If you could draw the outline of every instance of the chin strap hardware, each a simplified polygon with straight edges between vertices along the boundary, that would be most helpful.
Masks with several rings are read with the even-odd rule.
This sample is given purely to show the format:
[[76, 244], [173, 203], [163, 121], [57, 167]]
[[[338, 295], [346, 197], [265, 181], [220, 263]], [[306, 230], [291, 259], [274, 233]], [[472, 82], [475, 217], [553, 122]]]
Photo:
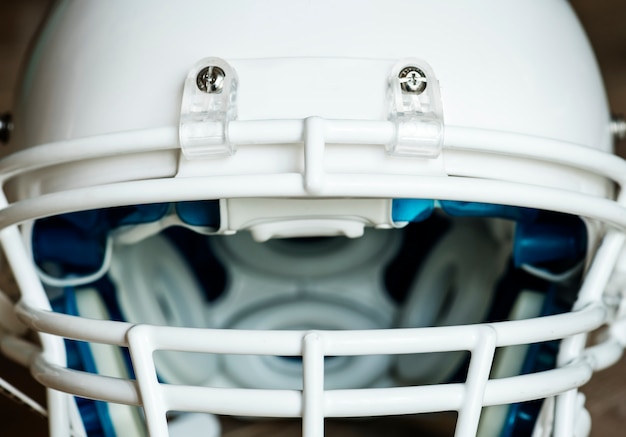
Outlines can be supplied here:
[[197, 63], [190, 71], [185, 82], [183, 94], [179, 132], [180, 145], [186, 158], [193, 159], [227, 156], [235, 153], [235, 145], [230, 142], [228, 136], [228, 123], [237, 118], [236, 94], [238, 77], [234, 69], [225, 61], [219, 58], [205, 58]]
[[399, 61], [393, 69], [389, 79], [388, 96], [390, 107], [389, 120], [395, 124], [396, 135], [393, 141], [386, 145], [387, 152], [393, 155], [424, 158], [437, 158], [442, 152], [444, 126], [442, 104], [438, 82], [430, 66], [423, 61], [415, 59], [407, 59]]

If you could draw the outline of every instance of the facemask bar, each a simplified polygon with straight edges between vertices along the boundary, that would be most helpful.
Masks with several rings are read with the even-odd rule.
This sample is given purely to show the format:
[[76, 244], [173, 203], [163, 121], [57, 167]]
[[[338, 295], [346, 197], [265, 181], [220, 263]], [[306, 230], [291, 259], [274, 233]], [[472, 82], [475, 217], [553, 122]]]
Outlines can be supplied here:
[[[621, 207], [611, 200], [561, 189], [545, 187], [535, 189], [530, 185], [504, 181], [493, 182], [484, 179], [484, 167], [467, 165], [459, 168], [452, 158], [462, 151], [464, 159], [472, 160], [485, 156], [497, 156], [504, 159], [514, 168], [519, 159], [548, 163], [573, 172], [580, 178], [596, 175], [621, 184], [625, 181], [623, 162], [620, 158], [580, 146], [528, 136], [465, 128], [447, 127], [443, 156], [448, 177], [380, 174], [374, 182], [370, 176], [354, 174], [348, 180], [340, 174], [324, 174], [330, 183], [319, 196], [340, 197], [435, 198], [443, 200], [458, 200], [519, 206], [563, 212], [586, 217], [596, 218], [613, 226], [622, 227]], [[73, 211], [168, 201], [237, 197], [308, 197], [300, 175], [235, 174], [224, 179], [224, 183], [216, 187], [215, 178], [197, 176], [117, 183], [72, 190], [72, 197], [66, 192], [52, 193], [9, 205], [0, 219], [3, 227], [29, 220]], [[0, 180], [4, 182], [13, 177], [43, 167], [101, 157], [176, 148], [175, 129], [164, 128], [42, 145], [11, 156], [0, 162]], [[303, 120], [286, 122], [301, 129], [286, 136], [268, 133], [281, 126], [282, 122], [231, 122], [231, 136], [243, 144], [252, 137], [256, 137], [256, 143], [303, 142], [302, 132]], [[344, 142], [349, 133], [355, 133], [354, 141], [362, 141], [371, 132], [368, 142], [383, 144], [392, 132], [384, 122], [369, 125], [365, 122], [331, 122], [325, 129], [327, 141], [339, 140], [332, 130], [339, 129]], [[131, 143], [141, 137], [153, 139], [136, 144]], [[238, 189], [238, 181], [244, 181], [245, 189]], [[260, 133], [255, 136], [251, 133], [258, 128]], [[252, 129], [248, 134], [243, 134], [244, 129]], [[47, 163], [41, 156], [51, 158]], [[365, 128], [366, 134], [359, 130]]]
[[[69, 337], [75, 337], [77, 333], [68, 327], [69, 322], [80, 328], [81, 338], [92, 341], [129, 346], [138, 378], [137, 383], [61, 369], [38, 357], [33, 368], [38, 379], [44, 384], [82, 396], [101, 398], [120, 403], [139, 405], [142, 398], [148, 419], [151, 435], [167, 435], [165, 416], [166, 410], [197, 411], [247, 416], [276, 417], [305, 417], [305, 436], [318, 436], [321, 418], [406, 414], [454, 410], [459, 411], [456, 436], [474, 436], [481, 407], [547, 397], [575, 388], [587, 381], [596, 368], [607, 364], [606, 350], [594, 350], [558, 369], [540, 373], [487, 381], [494, 348], [516, 344], [524, 344], [561, 338], [591, 330], [602, 325], [607, 311], [595, 303], [577, 312], [533, 320], [455, 327], [370, 331], [307, 332], [299, 331], [219, 331], [123, 324], [105, 321], [83, 321], [72, 316], [42, 312], [20, 304], [20, 314], [40, 329]], [[304, 391], [276, 390], [223, 389], [203, 387], [189, 387], [161, 384], [157, 380], [151, 354], [158, 349], [236, 354], [245, 353], [287, 356], [303, 356], [304, 374]], [[323, 391], [323, 356], [440, 352], [450, 350], [470, 350], [473, 354], [466, 383], [401, 388]], [[604, 345], [609, 351], [617, 345]], [[316, 425], [306, 425], [312, 419]], [[572, 420], [572, 411], [567, 417]]]
[[[582, 320], [577, 319], [573, 320], [568, 319], [563, 325], [567, 327], [568, 332], [556, 332], [554, 338], [563, 338], [577, 332], [584, 333], [589, 331], [602, 324], [606, 317], [605, 310], [596, 306], [594, 302], [598, 302], [603, 289], [613, 268], [611, 261], [616, 259], [619, 252], [623, 244], [623, 235], [617, 232], [611, 232], [607, 236], [599, 252], [593, 267], [590, 271], [580, 296], [578, 308], [584, 308], [581, 313], [575, 315], [571, 314], [565, 315], [568, 317], [579, 317], [582, 319], [584, 314], [585, 323], [581, 323]], [[26, 305], [22, 305], [22, 317], [26, 317], [30, 322], [29, 324], [37, 330], [52, 332], [70, 337], [75, 336], [76, 332], [83, 332], [96, 331], [101, 333], [92, 338], [84, 338], [88, 340], [101, 341], [108, 343], [126, 345], [130, 325], [125, 325], [117, 326], [114, 330], [112, 325], [108, 325], [112, 322], [98, 322], [98, 324], [103, 323], [107, 323], [107, 325], [102, 325], [96, 329], [84, 327], [74, 324], [79, 320], [68, 323], [69, 319], [59, 319], [55, 322], [54, 318], [67, 316], [49, 314], [38, 310], [34, 310]], [[621, 351], [621, 346], [614, 342], [612, 342], [600, 348], [593, 349], [593, 364], [591, 367], [597, 366], [601, 368], [610, 363], [614, 359], [618, 358]], [[518, 336], [516, 341], [523, 343], [537, 341], [541, 341], [537, 338], [519, 338], [519, 333], [528, 332], [528, 328], [518, 324], [517, 326], [513, 325], [509, 325], [511, 329], [506, 329], [502, 332], [507, 332], [511, 335]], [[39, 361], [40, 373], [40, 378], [52, 386], [66, 390], [68, 386], [58, 385], [58, 381], [54, 382], [48, 379], [45, 375], [51, 372], [50, 364], [45, 361]], [[515, 343], [511, 340], [500, 340], [500, 334], [498, 334], [495, 346], [497, 347]], [[537, 330], [544, 334], [554, 319], [550, 318], [546, 318], [542, 321], [546, 323], [546, 325]], [[112, 395], [112, 397], [107, 399], [120, 401], [133, 404], [138, 403], [127, 398], [120, 399], [119, 395]], [[588, 377], [582, 379], [582, 374], [577, 373], [576, 384], [566, 387], [568, 388], [575, 387]], [[153, 347], [157, 349], [159, 348], [178, 347], [167, 344], [156, 343]], [[124, 384], [125, 388], [119, 386], [114, 389], [120, 393], [128, 393], [128, 386]], [[61, 326], [72, 326], [71, 332], [61, 332], [57, 330]], [[567, 388], [559, 387], [544, 396], [554, 395]], [[113, 337], [101, 338], [103, 332], [117, 332]], [[102, 388], [101, 384], [94, 384], [91, 380], [92, 376], [88, 376], [86, 380], [89, 379], [89, 386], [98, 387]], [[297, 341], [292, 339], [291, 341], [300, 345], [303, 340], [303, 333], [300, 333]], [[513, 388], [507, 386], [505, 392], [512, 393], [517, 392]], [[274, 352], [283, 355], [287, 355], [293, 351], [280, 351]], [[458, 348], [472, 349], [466, 342]], [[252, 412], [246, 413], [238, 410], [235, 414], [252, 414]], [[145, 364], [145, 357], [141, 358], [141, 353], [138, 359]], [[340, 352], [332, 350], [331, 352], [324, 352], [328, 354], [334, 354]], [[81, 393], [87, 396], [94, 396], [94, 393]], [[430, 335], [432, 333], [428, 330], [421, 333]], [[573, 354], [576, 357], [580, 357], [580, 351]], [[495, 386], [501, 385], [501, 381], [494, 382]], [[486, 388], [485, 396], [490, 393], [490, 389]], [[585, 304], [592, 302], [591, 307], [585, 307]], [[492, 403], [498, 403], [502, 399], [498, 398]], [[486, 401], [486, 405], [490, 405], [492, 401]], [[586, 363], [583, 367], [587, 368], [590, 364]], [[571, 413], [564, 416], [571, 418]], [[380, 352], [377, 345], [375, 351]], [[566, 317], [564, 316], [550, 316], [553, 317]], [[134, 398], [138, 399], [137, 395], [133, 395]], [[451, 408], [446, 405], [444, 409]], [[3, 234], [7, 234], [8, 228]], [[368, 338], [371, 332], [367, 332]], [[178, 338], [178, 334], [172, 336]], [[529, 376], [523, 376], [525, 380]], [[432, 399], [429, 395], [426, 399]], [[372, 411], [366, 414], [374, 414]], [[526, 322], [514, 322], [517, 323], [528, 323]], [[573, 325], [577, 328], [572, 330]], [[489, 382], [486, 387], [493, 383]], [[378, 393], [375, 398], [379, 399]], [[387, 340], [381, 342], [385, 344]], [[574, 371], [568, 367], [569, 371]], [[70, 391], [74, 392], [74, 387]], [[507, 402], [512, 401], [508, 398]], [[198, 347], [194, 346], [193, 350]], [[576, 367], [579, 372], [580, 368]], [[222, 399], [221, 393], [219, 398]], [[545, 385], [542, 381], [541, 385]]]
[[[592, 173], [624, 185], [626, 167], [621, 159], [583, 147], [520, 135], [448, 126], [439, 161], [446, 174], [424, 176], [419, 169], [412, 175], [390, 172], [378, 175], [327, 173], [322, 164], [326, 151], [318, 144], [389, 144], [397, 134], [391, 121], [308, 120], [232, 121], [228, 124], [229, 140], [236, 144], [302, 144], [306, 155], [311, 149], [314, 157], [300, 174], [237, 174], [214, 177], [194, 176], [119, 183], [52, 193], [4, 205], [0, 218], [0, 238], [21, 289], [25, 291], [17, 308], [21, 318], [34, 330], [60, 336], [131, 347], [134, 361], [143, 371], [137, 383], [64, 370], [64, 351], [61, 339], [43, 333], [44, 354], [25, 344], [13, 348], [4, 340], [4, 350], [17, 361], [31, 366], [39, 381], [47, 386], [84, 396], [137, 405], [152, 392], [162, 393], [162, 401], [145, 406], [152, 433], [164, 436], [162, 412], [168, 409], [208, 410], [228, 413], [212, 403], [217, 399], [229, 406], [228, 414], [305, 417], [306, 435], [319, 435], [322, 417], [401, 414], [410, 412], [460, 410], [456, 436], [474, 435], [481, 397], [483, 406], [562, 394], [557, 404], [556, 436], [571, 436], [577, 387], [590, 378], [592, 371], [608, 366], [620, 356], [622, 347], [614, 338], [583, 352], [586, 332], [605, 324], [608, 316], [601, 297], [625, 241], [622, 232], [609, 231], [589, 271], [574, 312], [532, 320], [465, 327], [425, 328], [402, 331], [374, 331], [347, 333], [305, 332], [262, 333], [241, 331], [228, 334], [225, 344], [207, 344], [207, 330], [138, 326], [116, 322], [86, 320], [49, 312], [49, 304], [15, 226], [19, 223], [66, 212], [165, 201], [250, 197], [349, 197], [426, 198], [508, 204], [563, 212], [595, 219], [620, 229], [625, 229], [623, 199], [615, 201], [590, 194], [533, 185], [532, 174], [526, 182], [489, 179], [485, 167], [458, 164], [458, 155], [478, 160], [486, 156], [497, 156], [516, 166], [519, 161], [529, 159], [566, 169], [582, 180]], [[247, 392], [195, 387], [159, 386], [150, 357], [152, 349], [183, 349], [187, 351], [305, 355], [305, 392]], [[320, 365], [324, 355], [425, 352], [444, 350], [472, 350], [472, 367], [466, 384], [322, 392]], [[14, 176], [51, 165], [109, 156], [179, 148], [175, 128], [161, 128], [43, 145], [11, 156], [0, 162], [2, 184]], [[494, 347], [572, 337], [564, 342], [559, 360], [561, 367], [546, 373], [486, 381]], [[239, 350], [233, 341], [269, 334], [271, 349], [257, 349], [259, 342]], [[67, 413], [55, 411], [51, 414], [53, 432], [69, 429]], [[64, 406], [69, 397], [50, 389], [49, 405]], [[517, 387], [536, 387], [527, 398], [519, 399]], [[403, 339], [397, 350], [390, 346], [398, 334]], [[257, 411], [259, 407], [277, 407], [275, 411]]]

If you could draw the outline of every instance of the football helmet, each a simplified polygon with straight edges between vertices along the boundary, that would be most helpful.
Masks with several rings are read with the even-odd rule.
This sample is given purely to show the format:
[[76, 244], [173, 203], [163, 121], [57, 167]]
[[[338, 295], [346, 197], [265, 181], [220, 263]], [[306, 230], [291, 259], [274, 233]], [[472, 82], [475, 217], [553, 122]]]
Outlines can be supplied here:
[[[322, 437], [326, 418], [401, 416], [452, 411], [454, 436], [586, 436], [591, 424], [578, 388], [621, 357], [626, 338], [623, 286], [626, 280], [624, 184], [626, 164], [614, 154], [611, 121], [597, 65], [581, 27], [566, 1], [375, 1], [285, 0], [224, 2], [137, 0], [100, 2], [60, 1], [53, 9], [32, 50], [14, 116], [12, 138], [1, 151], [0, 241], [18, 287], [18, 296], [2, 293], [2, 353], [30, 368], [35, 379], [46, 386], [51, 436], [220, 435], [216, 416], [301, 418], [304, 437]], [[592, 344], [588, 332], [603, 328]]]

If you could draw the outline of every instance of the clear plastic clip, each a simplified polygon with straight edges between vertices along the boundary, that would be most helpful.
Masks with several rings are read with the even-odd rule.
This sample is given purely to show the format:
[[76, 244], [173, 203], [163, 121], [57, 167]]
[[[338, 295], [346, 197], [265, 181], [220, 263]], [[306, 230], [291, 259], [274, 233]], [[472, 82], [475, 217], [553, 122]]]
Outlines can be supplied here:
[[387, 152], [393, 155], [426, 158], [435, 158], [440, 155], [443, 143], [443, 115], [439, 84], [430, 66], [423, 61], [415, 59], [406, 59], [398, 62], [392, 70], [389, 82], [388, 94], [390, 106], [390, 121], [394, 122], [396, 129], [395, 141], [387, 145]]
[[237, 117], [236, 97], [237, 77], [235, 70], [225, 61], [219, 58], [205, 58], [197, 63], [190, 71], [185, 82], [182, 101], [179, 131], [180, 144], [185, 157], [189, 159], [199, 159], [231, 155], [235, 153], [235, 147], [229, 142], [228, 133], [228, 123]]

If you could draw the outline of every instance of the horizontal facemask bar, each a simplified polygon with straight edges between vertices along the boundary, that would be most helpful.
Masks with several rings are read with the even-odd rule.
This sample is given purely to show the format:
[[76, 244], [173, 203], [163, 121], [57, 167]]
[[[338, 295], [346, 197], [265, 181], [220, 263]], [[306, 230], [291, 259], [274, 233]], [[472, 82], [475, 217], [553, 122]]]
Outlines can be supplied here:
[[[496, 323], [489, 326], [497, 331], [496, 347], [570, 336], [578, 332], [585, 332], [593, 329], [605, 322], [606, 312], [601, 306], [593, 305], [574, 313], [555, 316], [550, 316], [530, 321]], [[601, 368], [618, 359], [621, 353], [621, 346], [613, 340], [604, 345], [596, 347], [581, 355], [591, 354], [591, 361], [578, 361], [563, 368], [545, 374], [520, 377], [504, 381], [488, 381], [485, 387], [485, 404], [514, 401], [507, 398], [496, 397], [492, 402], [491, 387], [504, 386], [502, 393], [514, 394], [518, 392], [517, 386], [507, 386], [508, 382], [520, 382], [520, 387], [528, 388], [531, 381], [538, 377], [537, 387], [544, 389], [550, 386], [549, 393], [542, 391], [537, 396], [547, 396], [583, 384], [589, 376], [592, 368]], [[129, 324], [104, 321], [91, 322], [60, 314], [55, 314], [30, 308], [20, 304], [22, 317], [36, 330], [76, 338], [76, 334], [80, 332], [83, 339], [92, 341], [123, 345], [128, 345], [128, 332], [133, 326]], [[586, 301], [598, 301], [613, 266], [610, 260], [616, 260], [615, 251], [620, 251], [623, 241], [623, 235], [614, 233], [607, 237], [589, 274], [582, 289], [579, 307]], [[97, 391], [93, 378], [102, 377], [84, 375], [83, 383], [76, 387], [75, 372], [68, 370], [61, 370], [45, 361], [39, 361], [35, 368], [41, 381], [50, 386], [88, 396], [85, 387], [93, 387]], [[400, 391], [372, 391], [371, 395], [379, 399], [381, 394], [387, 394], [396, 399], [400, 398], [404, 402], [407, 395], [414, 393], [428, 395], [432, 389], [435, 393], [441, 389], [447, 395], [452, 395], [457, 386], [452, 384], [448, 387], [396, 389]], [[109, 400], [127, 403], [137, 403], [127, 398], [121, 400], [122, 393], [129, 393], [129, 389], [136, 393], [135, 383], [121, 381], [118, 385], [105, 377], [102, 383], [112, 390]], [[21, 356], [14, 356], [18, 361], [29, 362], [36, 357], [36, 351], [21, 347]], [[363, 344], [364, 349], [345, 349], [339, 342], [337, 347], [349, 353], [367, 353], [371, 331], [362, 338], [368, 338]], [[282, 346], [274, 352], [281, 355], [297, 354], [301, 345], [285, 351]], [[448, 328], [429, 328], [425, 330], [413, 330], [421, 339], [423, 334], [430, 334], [433, 329], [442, 329], [449, 333], [455, 333]], [[563, 386], [556, 384], [555, 374], [563, 376], [570, 381]], [[299, 344], [306, 333], [295, 332], [293, 341]], [[469, 348], [469, 343], [465, 344], [467, 333], [458, 338], [464, 338], [458, 346], [460, 348]], [[388, 330], [388, 334], [382, 334], [381, 339], [385, 344], [393, 344], [386, 339], [385, 335], [393, 336], [393, 332]], [[342, 392], [324, 394], [325, 399], [332, 399], [334, 395], [342, 397]], [[217, 393], [204, 388], [198, 389], [210, 397]], [[4, 342], [5, 351], [14, 351], [9, 341]], [[351, 397], [365, 399], [356, 392], [352, 392]], [[168, 342], [154, 346], [156, 348], [168, 347]], [[371, 346], [376, 352], [380, 352], [375, 341]], [[332, 348], [323, 353], [338, 355]], [[257, 349], [259, 343], [253, 348], [255, 353], [264, 353]], [[205, 344], [203, 339], [201, 348], [193, 350], [204, 350]], [[462, 332], [470, 327], [458, 327]], [[573, 374], [569, 373], [572, 366], [576, 369]], [[393, 401], [389, 401], [392, 409], [395, 405]], [[441, 351], [441, 344], [434, 348]], [[231, 394], [235, 396], [240, 393], [236, 391]], [[428, 407], [424, 407], [424, 411], [431, 411]], [[328, 411], [328, 415], [339, 414]], [[562, 322], [553, 324], [557, 319]], [[181, 333], [180, 328], [173, 328]], [[366, 390], [363, 395], [371, 392]], [[174, 348], [179, 349], [179, 343]], [[457, 404], [451, 403], [452, 408]], [[581, 356], [580, 352], [574, 356]], [[227, 349], [232, 352], [237, 350]], [[173, 387], [173, 391], [179, 390]], [[297, 396], [293, 394], [286, 396]]]
[[[442, 152], [456, 150], [491, 155], [502, 155], [552, 163], [603, 176], [621, 185], [625, 182], [624, 169], [626, 165], [622, 159], [612, 154], [571, 143], [519, 134], [447, 125]], [[5, 181], [20, 174], [55, 165], [110, 156], [148, 153], [158, 151], [179, 149], [178, 130], [172, 126], [152, 129], [144, 129], [42, 144], [9, 156], [0, 162], [0, 180]], [[232, 121], [229, 126], [229, 139], [236, 144], [292, 144], [305, 142], [304, 131], [304, 120], [271, 121]], [[350, 121], [330, 120], [331, 125], [325, 127], [326, 134], [325, 139], [326, 144], [365, 144], [384, 145], [393, 135], [393, 125], [388, 121]], [[480, 169], [467, 168], [467, 176], [480, 177]], [[283, 133], [280, 128], [288, 128]], [[456, 172], [448, 172], [452, 177]]]
[[[305, 421], [314, 421], [326, 417], [341, 417], [405, 414], [451, 410], [460, 411], [458, 429], [464, 430], [460, 435], [471, 435], [482, 406], [510, 403], [552, 396], [582, 384], [590, 378], [592, 371], [619, 357], [621, 346], [610, 343], [589, 352], [587, 359], [579, 359], [560, 369], [534, 374], [488, 381], [490, 364], [495, 347], [536, 342], [567, 337], [600, 326], [606, 317], [605, 309], [592, 305], [577, 312], [531, 320], [456, 327], [336, 332], [296, 331], [219, 331], [133, 325], [101, 321], [94, 324], [69, 316], [39, 311], [21, 305], [20, 313], [38, 329], [74, 338], [79, 331], [82, 339], [129, 346], [138, 377], [138, 385], [132, 382], [60, 369], [41, 360], [33, 362], [36, 376], [44, 384], [84, 396], [100, 398], [105, 393], [109, 401], [139, 405], [139, 397], [151, 400], [146, 412], [161, 417], [152, 423], [163, 423], [166, 410], [206, 411], [214, 413], [274, 417], [305, 417]], [[161, 349], [224, 353], [248, 353], [287, 356], [303, 356], [305, 391], [226, 389], [159, 384], [151, 357], [153, 352]], [[453, 384], [385, 389], [341, 390], [323, 391], [323, 356], [440, 352], [446, 350], [471, 350], [473, 357], [465, 384]], [[264, 403], [255, 402], [263, 397]], [[306, 435], [320, 435], [314, 432]]]
[[[459, 160], [449, 159], [460, 152], [469, 156], [498, 156], [513, 166], [519, 160], [531, 160], [583, 171], [579, 176], [582, 181], [591, 174], [605, 177], [622, 185], [626, 173], [624, 163], [619, 158], [583, 147], [542, 139], [462, 128], [446, 127], [445, 141], [441, 157], [448, 177], [387, 174], [377, 175], [374, 181], [371, 175], [319, 173], [320, 166], [313, 168], [313, 175], [322, 175], [324, 183], [316, 196], [327, 197], [431, 198], [503, 204], [558, 211], [596, 219], [619, 228], [626, 227], [623, 206], [617, 202], [592, 194], [585, 194], [560, 188], [547, 188], [534, 184], [532, 173], [525, 182], [483, 179], [489, 174], [484, 167], [461, 166]], [[54, 193], [18, 202], [5, 208], [0, 216], [1, 228], [33, 219], [74, 211], [144, 203], [196, 200], [251, 196], [270, 197], [274, 196], [307, 197], [312, 194], [306, 187], [306, 179], [306, 174], [238, 174], [211, 178], [206, 176], [161, 179], [111, 184], [103, 187], [91, 187]], [[50, 165], [118, 154], [139, 154], [144, 151], [178, 149], [175, 128], [122, 134], [43, 146], [13, 155], [0, 163], [0, 173], [5, 181], [25, 170], [30, 171]], [[599, 302], [613, 265], [610, 258], [604, 258], [605, 265], [589, 272], [577, 308], [590, 301]], [[22, 300], [44, 308], [44, 294], [31, 271], [17, 264], [28, 264], [27, 256], [11, 260], [21, 288], [31, 290]], [[561, 366], [584, 353], [584, 335], [577, 335], [564, 342], [560, 359]], [[46, 356], [53, 362], [62, 362], [62, 345], [46, 336]], [[6, 229], [1, 236], [6, 250], [12, 249], [19, 237], [16, 229]], [[609, 234], [615, 260], [623, 244], [622, 234]], [[249, 122], [232, 122], [230, 128], [231, 138], [237, 139], [236, 130]], [[301, 132], [284, 139], [291, 141], [300, 134], [298, 141], [304, 141]], [[568, 409], [571, 391], [562, 396]], [[333, 135], [327, 135], [326, 142], [333, 142]], [[92, 140], [97, 147], [87, 147]]]
[[[514, 344], [538, 341], [542, 339], [555, 338], [562, 338], [559, 336], [569, 336], [577, 332], [585, 332], [601, 325], [607, 315], [602, 308], [596, 307], [590, 307], [579, 313], [569, 314], [555, 317], [569, 316], [576, 317], [586, 314], [585, 318], [575, 319], [560, 319], [564, 322], [558, 325], [564, 327], [565, 331], [553, 330], [556, 326], [552, 326], [553, 319], [549, 317], [543, 318], [537, 320], [521, 322], [506, 322], [502, 324], [493, 324], [497, 327], [498, 334], [496, 342], [493, 347], [497, 347], [510, 344]], [[113, 337], [109, 337], [109, 335], [118, 336], [114, 343], [118, 342], [123, 345], [127, 343], [128, 334], [128, 330], [132, 326], [129, 324], [118, 324], [110, 322], [97, 322], [98, 326], [95, 325], [87, 330], [79, 325], [85, 321], [79, 319], [75, 320], [69, 319], [50, 319], [50, 316], [55, 317], [70, 317], [57, 314], [52, 314], [22, 307], [26, 310], [22, 311], [22, 315], [33, 322], [33, 327], [38, 330], [47, 331], [50, 327], [54, 325], [51, 332], [63, 334], [57, 330], [62, 327], [74, 333], [68, 335], [68, 337], [74, 337], [77, 331], [89, 335], [94, 335], [99, 338], [85, 338], [89, 340], [103, 341], [103, 336], [109, 338], [103, 342], [109, 343]], [[595, 263], [588, 276], [589, 283], [586, 282], [583, 288], [586, 292], [581, 293], [586, 300], [590, 298], [589, 294], [592, 293], [597, 296], [603, 289], [602, 282], [606, 280], [607, 270], [609, 274], [612, 269], [611, 263], [606, 259], [607, 255], [600, 254], [596, 261], [601, 263]], [[619, 345], [611, 342], [606, 349], [602, 348], [595, 350], [600, 354], [596, 357], [595, 353], [593, 354], [594, 358], [592, 360], [593, 366], [605, 364], [609, 355], [615, 358], [619, 356]], [[556, 394], [570, 387], [574, 387], [583, 383], [587, 377], [582, 378], [578, 372], [571, 376], [571, 385], [562, 386], [550, 385], [549, 386], [554, 388], [552, 394]], [[538, 382], [537, 386], [544, 388], [555, 381], [554, 377], [554, 373], [542, 374], [541, 377], [545, 376], [550, 377]], [[622, 240], [613, 242], [615, 236], [623, 237], [618, 234], [611, 234], [608, 238], [611, 243], [609, 246], [614, 252], [616, 246], [620, 249]], [[400, 395], [404, 400], [409, 391], [403, 392], [388, 392], [390, 396], [396, 397]], [[294, 350], [283, 350], [281, 349], [274, 352], [281, 355], [286, 355], [293, 354]], [[456, 386], [442, 388], [446, 395], [452, 395]], [[422, 388], [419, 389], [423, 391], [415, 392], [421, 395], [426, 395], [430, 393], [429, 390], [438, 390], [440, 389]], [[511, 381], [516, 381], [523, 385], [524, 389], [528, 387], [528, 379], [525, 378], [520, 380], [516, 379]], [[506, 386], [504, 392], [511, 393], [515, 393], [519, 390], [514, 386], [510, 387]], [[539, 337], [532, 338], [529, 328], [534, 322], [539, 324], [531, 330]], [[583, 363], [581, 369], [590, 374], [589, 363]], [[46, 379], [45, 374], [40, 375], [42, 382], [46, 381], [47, 384], [55, 386], [50, 380]], [[197, 389], [206, 393], [202, 396], [213, 396], [216, 392], [209, 393], [209, 389]], [[47, 366], [47, 371], [54, 371], [58, 376], [57, 369], [50, 368], [47, 363], [43, 363], [43, 370]], [[489, 388], [492, 382], [488, 382], [485, 387], [485, 396], [491, 391]], [[587, 318], [590, 313], [586, 311], [593, 308], [595, 316]], [[564, 375], [569, 366], [564, 369], [558, 370], [559, 375]], [[323, 352], [332, 355], [337, 355], [333, 349]], [[384, 392], [372, 392], [372, 396], [380, 397], [378, 396]], [[551, 394], [546, 394], [542, 391], [537, 397], [547, 396]], [[466, 343], [458, 347], [461, 348], [470, 348]], [[350, 351], [346, 349], [349, 353], [360, 353], [360, 350]], [[420, 331], [421, 333], [430, 334], [430, 331]], [[166, 346], [156, 345], [155, 348], [168, 347]], [[235, 396], [242, 392], [233, 392], [232, 395]], [[333, 394], [329, 394], [327, 399], [332, 399]], [[495, 386], [501, 384], [501, 381], [496, 381]], [[476, 413], [472, 413], [470, 416], [476, 417]], [[359, 396], [354, 392], [354, 399]], [[607, 353], [613, 349], [615, 353]], [[70, 370], [68, 375], [74, 375]], [[109, 380], [106, 380], [106, 384], [109, 385]], [[178, 404], [174, 404], [177, 406], [171, 408], [178, 408]], [[27, 314], [34, 316], [32, 319]], [[255, 348], [254, 353], [259, 353]], [[315, 415], [320, 415], [319, 410]], [[452, 393], [446, 393], [448, 389]], [[375, 343], [372, 347], [377, 348]], [[381, 351], [376, 348], [377, 353]], [[74, 388], [69, 390], [75, 392]], [[165, 387], [165, 391], [170, 390]], [[432, 411], [425, 407], [427, 411]], [[468, 327], [459, 327], [462, 329]], [[301, 336], [298, 341], [302, 340]], [[329, 412], [328, 415], [334, 414]], [[390, 342], [386, 340], [382, 342]], [[345, 399], [353, 399], [351, 397]], [[392, 403], [392, 407], [396, 404]], [[421, 411], [418, 407], [417, 411]], [[388, 334], [393, 336], [393, 333]], [[580, 354], [575, 355], [580, 357]], [[121, 389], [121, 386], [116, 388]], [[366, 337], [370, 338], [368, 334]], [[298, 334], [303, 335], [304, 333]]]
[[[445, 200], [511, 205], [562, 212], [595, 219], [617, 227], [622, 227], [626, 225], [622, 207], [613, 200], [566, 191], [528, 185], [468, 178], [434, 178], [413, 176], [381, 177], [374, 181], [364, 176], [344, 177], [332, 177], [332, 186], [326, 190], [326, 196], [335, 198], [354, 197], [368, 197], [437, 198]], [[166, 179], [121, 183], [49, 194], [30, 200], [19, 201], [5, 208], [0, 217], [0, 224], [4, 227], [30, 220], [75, 211], [183, 198], [187, 200], [203, 200], [207, 198], [237, 197], [242, 195], [239, 189], [230, 190], [227, 184], [233, 180], [229, 178], [185, 178], [181, 179]], [[298, 197], [304, 194], [298, 189], [298, 175], [286, 175], [276, 177], [246, 176], [247, 196], [264, 197], [274, 197], [279, 196]], [[223, 187], [220, 182], [226, 183]]]
[[[620, 226], [623, 222], [621, 213], [607, 203], [612, 201], [557, 188], [533, 187], [533, 175], [529, 174], [527, 183], [480, 179], [485, 167], [467, 165], [462, 168], [447, 168], [448, 177], [399, 174], [378, 174], [374, 175], [325, 173], [323, 189], [316, 195], [322, 197], [343, 197], [432, 198], [513, 205], [564, 212], [587, 217], [593, 217]], [[102, 186], [87, 187], [73, 191], [52, 193], [38, 197], [37, 201], [8, 207], [0, 218], [0, 225], [5, 226], [27, 220], [71, 211], [156, 202], [235, 197], [306, 197], [311, 196], [304, 187], [302, 176], [297, 174], [272, 174], [248, 173], [231, 175], [182, 177], [113, 183]], [[591, 175], [602, 176], [620, 183], [626, 173], [623, 161], [614, 156], [574, 145], [518, 135], [451, 127], [447, 132], [442, 159], [447, 162], [446, 152], [453, 158], [460, 150], [472, 156], [498, 156], [514, 168], [519, 159], [545, 162], [582, 173], [576, 175], [583, 180]], [[110, 155], [174, 148], [168, 128], [146, 132], [146, 137], [139, 139], [139, 133], [128, 133], [40, 146], [25, 152], [18, 153], [0, 162], [0, 174], [4, 180], [16, 175], [17, 168], [27, 171], [40, 167], [42, 162], [51, 165]], [[275, 138], [266, 138], [257, 138], [263, 143]], [[251, 122], [250, 129], [263, 122]], [[75, 152], [89, 149], [88, 154]], [[52, 154], [49, 161], [41, 158]], [[455, 174], [463, 177], [457, 181]]]
[[[154, 326], [155, 332], [172, 329], [172, 333], [162, 338], [172, 339], [183, 333], [188, 340], [175, 341], [166, 339], [155, 348], [191, 352], [264, 354], [282, 356], [297, 356], [301, 354], [301, 339], [308, 331], [277, 331], [272, 335], [276, 338], [267, 344], [260, 340], [267, 331], [221, 330]], [[438, 339], [445, 335], [456, 333], [455, 329], [463, 330], [468, 327], [441, 327], [437, 328], [420, 328], [353, 331], [339, 331], [328, 334], [339, 342], [327, 349], [327, 355], [391, 354], [437, 352], [452, 350], [469, 350], [470, 341], [475, 334], [464, 334], [454, 341], [443, 346], [438, 342], [431, 343], [426, 334], [434, 334]], [[495, 347], [500, 347], [541, 342], [568, 337], [575, 334], [592, 330], [600, 326], [607, 314], [600, 306], [592, 305], [583, 311], [542, 317], [531, 321], [517, 321], [489, 323], [498, 332]], [[121, 346], [129, 346], [127, 335], [133, 324], [126, 322], [91, 320], [65, 314], [38, 310], [22, 303], [17, 305], [20, 315], [32, 328], [67, 338]], [[398, 344], [389, 341], [389, 337], [399, 333], [404, 340]], [[255, 341], [245, 341], [246, 347], [230, 341], [249, 337]], [[226, 334], [212, 336], [212, 332]], [[365, 339], [369, 337], [372, 343]]]

